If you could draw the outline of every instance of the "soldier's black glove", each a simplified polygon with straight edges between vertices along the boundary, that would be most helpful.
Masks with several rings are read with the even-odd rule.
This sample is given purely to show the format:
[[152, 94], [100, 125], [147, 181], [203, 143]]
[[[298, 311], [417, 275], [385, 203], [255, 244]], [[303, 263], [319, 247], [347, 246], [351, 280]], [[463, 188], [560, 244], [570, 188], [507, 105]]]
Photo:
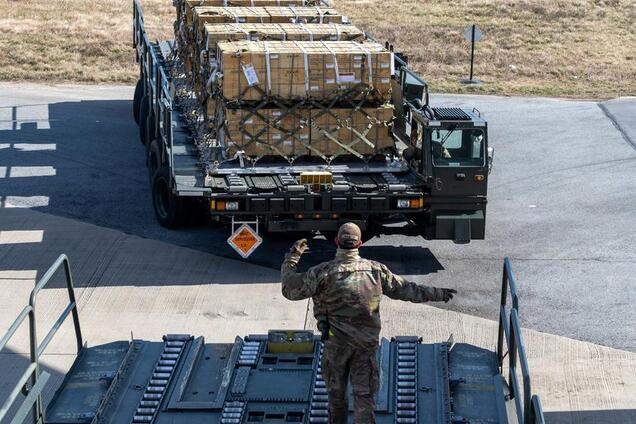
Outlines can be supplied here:
[[302, 255], [308, 248], [308, 244], [307, 239], [300, 239], [293, 244], [290, 250], [290, 253], [295, 253], [299, 255]]
[[458, 292], [454, 289], [442, 288], [443, 293], [442, 296], [443, 297], [443, 301], [447, 303], [448, 302], [453, 299], [453, 296]]

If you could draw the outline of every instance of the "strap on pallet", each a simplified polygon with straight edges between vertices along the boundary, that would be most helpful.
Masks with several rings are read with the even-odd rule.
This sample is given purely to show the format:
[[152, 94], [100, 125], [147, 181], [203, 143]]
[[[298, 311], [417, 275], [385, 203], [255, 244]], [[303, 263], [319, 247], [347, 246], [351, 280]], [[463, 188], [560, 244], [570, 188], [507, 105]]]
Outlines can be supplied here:
[[367, 58], [368, 68], [368, 80], [369, 86], [373, 87], [373, 74], [372, 59], [372, 55], [370, 51], [365, 47], [361, 44], [355, 44], [361, 49], [362, 49], [365, 54]]
[[305, 23], [300, 23], [299, 26], [309, 34], [309, 41], [314, 41], [314, 35], [310, 29], [306, 27]]
[[235, 19], [235, 23], [240, 23], [240, 19], [238, 15], [233, 10], [233, 8], [227, 7], [224, 10], [228, 13]]
[[294, 15], [294, 23], [298, 23], [299, 21], [299, 16], [297, 12], [295, 7], [291, 5], [288, 7]]
[[269, 50], [269, 46], [267, 41], [264, 41], [265, 56], [266, 62], [266, 71], [267, 87], [267, 91], [266, 91], [268, 95], [271, 94], [272, 87], [271, 70], [270, 54]]
[[305, 92], [308, 93], [310, 92], [309, 79], [309, 62], [308, 53], [304, 46], [297, 41], [295, 43], [297, 47], [301, 50], [303, 54], [304, 68], [304, 76], [305, 88]]
[[320, 6], [315, 6], [316, 11], [318, 12], [319, 18], [319, 23], [321, 24], [325, 23], [323, 21], [324, 17], [324, 13]]
[[322, 45], [332, 54], [333, 62], [335, 73], [335, 80], [337, 85], [340, 86], [340, 77], [338, 63], [336, 54], [329, 45], [322, 41]]

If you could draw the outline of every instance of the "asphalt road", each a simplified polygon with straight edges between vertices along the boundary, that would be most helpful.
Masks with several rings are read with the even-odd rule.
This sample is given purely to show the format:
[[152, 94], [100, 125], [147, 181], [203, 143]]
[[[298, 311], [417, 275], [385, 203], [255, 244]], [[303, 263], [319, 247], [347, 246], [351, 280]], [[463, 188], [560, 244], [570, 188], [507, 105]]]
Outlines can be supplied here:
[[[530, 328], [628, 350], [636, 351], [635, 307], [636, 291], [636, 156], [634, 120], [636, 113], [636, 99], [622, 99], [605, 103], [534, 98], [510, 98], [483, 96], [433, 96], [434, 104], [475, 106], [488, 117], [490, 142], [495, 148], [495, 165], [490, 180], [486, 240], [460, 246], [447, 242], [395, 236], [372, 239], [362, 250], [364, 255], [387, 263], [393, 270], [418, 282], [459, 289], [459, 297], [448, 308], [491, 319], [496, 317], [503, 256], [511, 257], [520, 288], [522, 324]], [[151, 206], [144, 148], [139, 142], [131, 110], [132, 87], [44, 86], [25, 84], [0, 84], [0, 207], [26, 207], [228, 257], [237, 256], [225, 243], [229, 231], [215, 226], [171, 231], [157, 225]], [[269, 239], [248, 261], [277, 269], [291, 238]], [[334, 248], [324, 240], [314, 239], [304, 266], [330, 257]]]

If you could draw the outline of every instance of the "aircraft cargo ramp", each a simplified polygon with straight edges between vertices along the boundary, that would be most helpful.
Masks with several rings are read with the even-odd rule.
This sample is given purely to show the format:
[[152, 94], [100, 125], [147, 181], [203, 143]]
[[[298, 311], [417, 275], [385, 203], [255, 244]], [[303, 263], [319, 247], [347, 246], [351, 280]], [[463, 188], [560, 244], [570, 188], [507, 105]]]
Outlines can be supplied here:
[[[234, 343], [209, 343], [204, 338], [181, 334], [165, 335], [161, 341], [117, 341], [89, 348], [83, 342], [69, 263], [63, 254], [37, 284], [30, 296], [30, 302], [0, 341], [1, 352], [23, 321], [29, 320], [30, 364], [0, 410], [0, 423], [15, 402], [17, 410], [12, 423], [22, 422], [30, 415], [35, 423], [61, 424], [80, 423], [162, 423], [167, 424], [212, 423], [231, 424], [254, 423], [328, 423], [327, 391], [321, 372], [322, 341], [309, 330], [272, 330], [266, 335], [252, 335], [235, 339]], [[539, 398], [532, 395], [529, 373], [518, 317], [518, 298], [509, 260], [505, 260], [504, 268], [497, 349], [493, 351], [449, 340], [441, 343], [424, 343], [416, 336], [383, 339], [377, 352], [381, 378], [376, 410], [378, 423], [544, 423]], [[77, 358], [45, 411], [41, 396], [50, 374], [40, 370], [39, 359], [67, 317], [73, 320], [78, 351]], [[58, 270], [64, 268], [70, 302], [46, 336], [38, 342], [36, 327], [36, 301], [38, 293]], [[25, 395], [20, 405], [20, 389]]]

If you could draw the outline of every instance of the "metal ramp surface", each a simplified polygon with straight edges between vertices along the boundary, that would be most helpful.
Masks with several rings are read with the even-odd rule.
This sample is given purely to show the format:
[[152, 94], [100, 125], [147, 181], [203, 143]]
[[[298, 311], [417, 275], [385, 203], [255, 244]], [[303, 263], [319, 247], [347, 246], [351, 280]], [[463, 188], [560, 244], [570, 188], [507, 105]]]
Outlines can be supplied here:
[[[316, 338], [313, 342], [313, 351], [307, 353], [269, 352], [267, 336], [258, 335], [239, 338], [232, 344], [205, 343], [204, 338], [194, 338], [188, 335], [167, 335], [162, 342], [140, 341], [118, 342], [86, 349], [79, 357], [49, 407], [46, 422], [60, 424], [101, 423], [116, 424], [129, 423], [187, 424], [202, 423], [240, 424], [255, 423], [327, 423], [327, 401], [325, 384], [321, 377], [320, 358], [323, 344]], [[497, 359], [494, 352], [463, 344], [452, 346], [446, 343], [423, 344], [415, 337], [399, 337], [392, 340], [382, 340], [378, 355], [382, 378], [376, 408], [378, 423], [446, 423], [455, 422], [506, 423], [504, 393], [497, 390], [494, 382], [498, 374]]]

